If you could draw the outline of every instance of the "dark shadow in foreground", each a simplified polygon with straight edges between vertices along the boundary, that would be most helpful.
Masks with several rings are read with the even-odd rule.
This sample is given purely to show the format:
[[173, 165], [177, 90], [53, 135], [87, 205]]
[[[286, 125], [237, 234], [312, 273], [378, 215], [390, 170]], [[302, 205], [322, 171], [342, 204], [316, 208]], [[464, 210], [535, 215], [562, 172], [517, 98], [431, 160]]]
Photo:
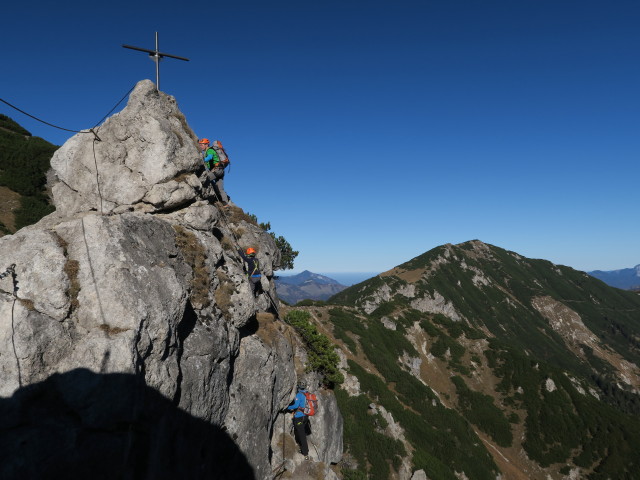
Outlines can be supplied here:
[[56, 374], [42, 382], [21, 388], [10, 398], [0, 398], [0, 478], [6, 479], [255, 479], [253, 470], [233, 440], [220, 428], [184, 412], [154, 389], [145, 385], [138, 376], [130, 374], [97, 374], [85, 369], [78, 369], [62, 374]]

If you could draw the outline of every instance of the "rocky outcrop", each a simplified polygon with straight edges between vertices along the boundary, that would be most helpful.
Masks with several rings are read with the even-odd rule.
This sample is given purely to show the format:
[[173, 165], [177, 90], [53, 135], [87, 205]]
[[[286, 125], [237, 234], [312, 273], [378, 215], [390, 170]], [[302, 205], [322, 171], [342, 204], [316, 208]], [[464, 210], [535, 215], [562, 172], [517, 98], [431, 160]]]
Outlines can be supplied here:
[[[275, 288], [272, 279], [281, 257], [273, 239], [235, 205], [223, 212], [201, 196], [202, 186], [196, 175], [199, 159], [194, 136], [172, 97], [156, 92], [150, 81], [142, 81], [132, 93], [127, 107], [98, 129], [99, 142], [90, 134], [76, 134], [57, 152], [52, 162], [56, 211], [36, 224], [0, 239], [0, 270], [15, 264], [15, 274], [4, 276], [0, 281], [0, 478], [272, 478], [271, 446], [279, 411], [290, 402], [296, 381], [293, 348], [283, 333], [286, 327], [276, 319], [268, 340], [262, 336], [257, 312], [274, 311]], [[263, 293], [254, 298], [237, 250], [253, 245], [263, 268]], [[336, 462], [341, 453], [341, 424], [337, 420], [318, 430], [324, 432], [323, 462]], [[324, 403], [337, 409], [333, 418], [341, 420], [332, 394]]]
[[336, 436], [336, 432], [343, 432], [343, 420], [334, 394], [315, 387], [311, 389], [317, 393], [318, 401], [318, 410], [315, 416], [309, 418], [311, 433], [307, 436], [310, 460], [306, 460], [299, 452], [299, 449], [295, 442], [292, 430], [292, 414], [281, 414], [275, 423], [276, 427], [273, 436], [271, 445], [273, 453], [272, 463], [274, 471], [287, 470], [287, 478], [298, 479], [322, 478], [329, 479], [338, 478], [331, 468], [331, 464], [336, 464], [342, 459], [343, 445], [342, 433]]
[[200, 183], [192, 174], [200, 162], [196, 136], [188, 125], [174, 98], [156, 91], [155, 86], [151, 81], [146, 80], [139, 83], [131, 94], [126, 108], [111, 117], [93, 133], [78, 133], [57, 150], [50, 163], [56, 176], [52, 188], [56, 210], [64, 216], [86, 211], [119, 212], [134, 209], [150, 212], [181, 206], [195, 200]]

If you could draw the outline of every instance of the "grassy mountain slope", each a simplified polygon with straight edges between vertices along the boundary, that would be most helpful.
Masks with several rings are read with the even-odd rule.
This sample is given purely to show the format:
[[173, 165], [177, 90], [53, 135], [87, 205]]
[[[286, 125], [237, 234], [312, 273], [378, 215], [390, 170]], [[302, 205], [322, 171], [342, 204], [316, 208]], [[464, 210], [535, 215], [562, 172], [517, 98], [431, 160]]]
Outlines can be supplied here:
[[424, 469], [430, 479], [462, 478], [462, 471], [469, 479], [494, 478], [499, 471], [506, 478], [564, 478], [570, 474], [583, 478], [635, 478], [640, 450], [640, 396], [640, 296], [610, 287], [586, 274], [542, 260], [535, 260], [477, 241], [439, 247], [374, 278], [345, 290], [329, 300], [337, 306], [312, 309], [315, 317], [341, 347], [347, 365], [345, 386], [337, 394], [345, 419], [345, 442], [357, 468], [347, 471], [347, 477], [389, 478], [404, 468]]
[[50, 166], [50, 160], [57, 147], [38, 137], [32, 137], [29, 132], [8, 117], [0, 114], [0, 206], [0, 235], [13, 232], [22, 227], [36, 222], [45, 215], [53, 211], [53, 207], [49, 203], [46, 191], [46, 173]]

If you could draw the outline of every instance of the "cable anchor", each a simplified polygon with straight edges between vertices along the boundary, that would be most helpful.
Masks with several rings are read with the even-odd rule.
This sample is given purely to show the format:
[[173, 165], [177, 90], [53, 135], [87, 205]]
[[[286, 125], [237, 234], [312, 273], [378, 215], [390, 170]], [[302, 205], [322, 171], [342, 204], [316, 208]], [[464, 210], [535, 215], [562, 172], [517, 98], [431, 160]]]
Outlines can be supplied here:
[[15, 264], [11, 264], [3, 273], [0, 273], [0, 279], [2, 279], [4, 278], [10, 274], [15, 274]]
[[96, 132], [92, 127], [90, 130], [89, 128], [89, 132], [94, 134], [95, 138], [95, 140], [100, 141], [102, 141]]

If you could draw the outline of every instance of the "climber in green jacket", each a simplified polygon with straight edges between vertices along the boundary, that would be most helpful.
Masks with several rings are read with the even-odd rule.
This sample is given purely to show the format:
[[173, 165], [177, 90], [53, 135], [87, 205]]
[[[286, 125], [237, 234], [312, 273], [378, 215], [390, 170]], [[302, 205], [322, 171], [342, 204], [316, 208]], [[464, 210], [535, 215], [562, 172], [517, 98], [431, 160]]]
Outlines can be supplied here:
[[203, 152], [203, 160], [205, 168], [207, 172], [207, 177], [214, 190], [216, 197], [223, 207], [228, 207], [228, 197], [224, 189], [224, 166], [214, 148], [210, 146], [210, 141], [206, 137], [198, 141], [199, 149]]

